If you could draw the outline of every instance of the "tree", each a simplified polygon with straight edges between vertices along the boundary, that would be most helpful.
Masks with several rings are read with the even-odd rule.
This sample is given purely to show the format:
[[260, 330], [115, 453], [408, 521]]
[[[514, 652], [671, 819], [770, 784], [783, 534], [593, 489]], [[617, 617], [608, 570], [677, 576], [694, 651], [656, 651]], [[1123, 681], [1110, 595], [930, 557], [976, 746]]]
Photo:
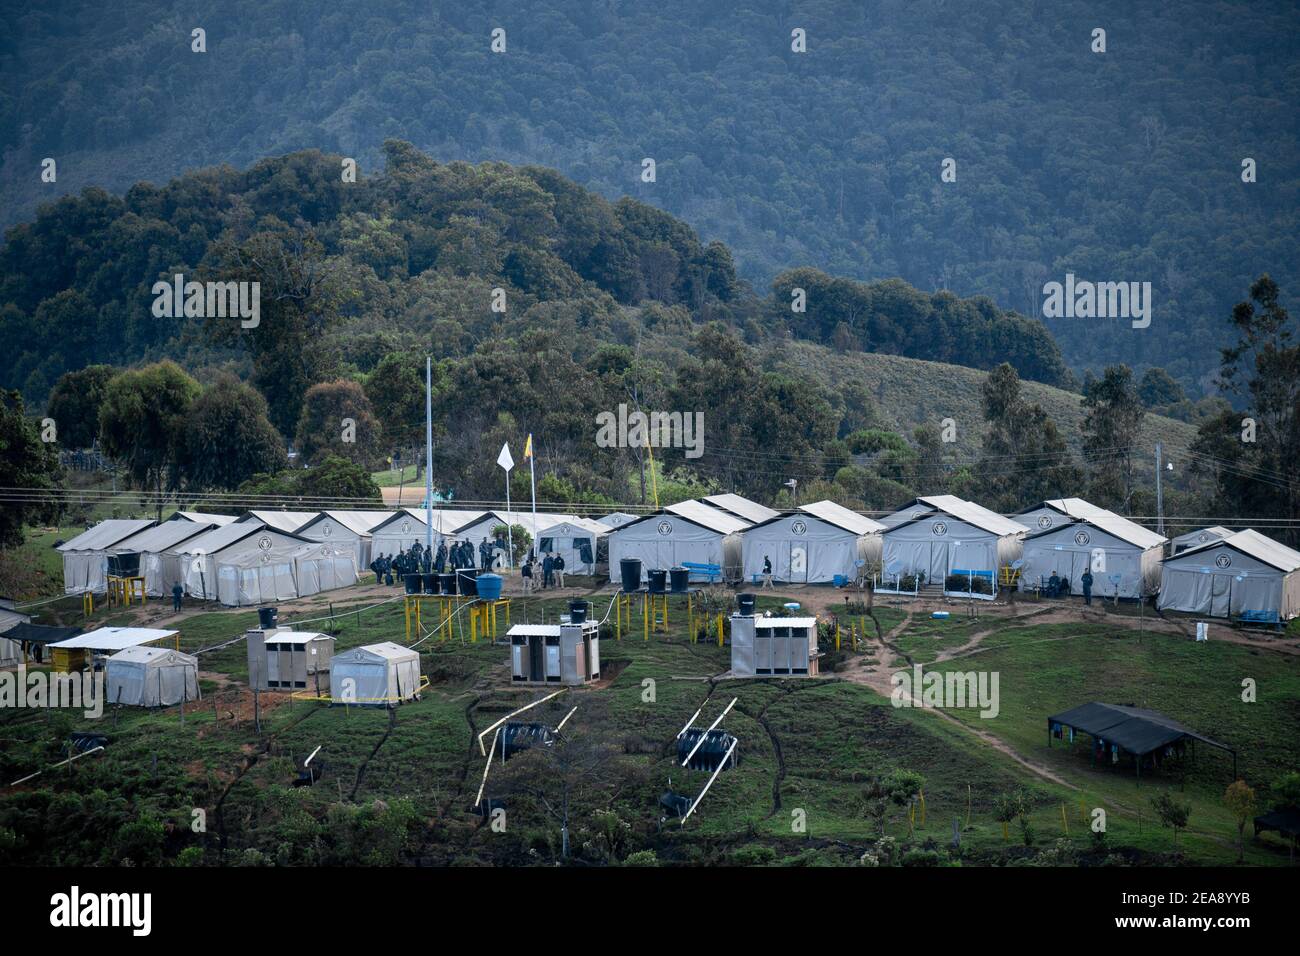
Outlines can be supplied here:
[[1237, 780], [1226, 789], [1224, 796], [1224, 802], [1236, 822], [1238, 831], [1238, 862], [1242, 862], [1244, 858], [1244, 830], [1247, 823], [1253, 814], [1256, 803], [1256, 796], [1254, 790], [1242, 780]]
[[[394, 449], [423, 445], [425, 431], [425, 359], [423, 354], [413, 351], [402, 351], [385, 354], [364, 381], [365, 395], [381, 424], [383, 436]], [[432, 368], [435, 403], [439, 400], [446, 385], [446, 372], [440, 363], [434, 362]]]
[[1105, 369], [1102, 377], [1086, 384], [1082, 405], [1086, 415], [1082, 427], [1084, 452], [1090, 464], [1092, 496], [1104, 507], [1117, 507], [1129, 514], [1134, 490], [1134, 463], [1139, 431], [1145, 416], [1145, 411], [1133, 382], [1132, 371], [1125, 365], [1112, 365]]
[[382, 504], [382, 494], [366, 469], [346, 459], [331, 455], [326, 457], [318, 464], [311, 468], [293, 473], [295, 477], [295, 493], [307, 499], [347, 499], [355, 501], [359, 504]]
[[1153, 367], [1146, 370], [1138, 384], [1138, 394], [1144, 404], [1149, 408], [1157, 408], [1183, 401], [1186, 396], [1182, 387], [1164, 368]]
[[123, 462], [133, 480], [142, 488], [151, 488], [157, 493], [156, 510], [161, 521], [163, 489], [174, 490], [180, 487], [186, 448], [184, 427], [190, 407], [201, 391], [199, 384], [172, 362], [165, 361], [136, 370], [129, 370], [114, 378], [106, 388], [100, 414], [100, 438], [106, 454]]
[[[52, 492], [62, 487], [64, 478], [53, 444], [43, 442], [36, 424], [25, 417], [21, 394], [15, 390], [0, 391], [0, 486], [42, 492]], [[12, 548], [22, 543], [24, 525], [35, 522], [54, 522], [62, 511], [58, 500], [51, 494], [34, 496], [22, 502], [10, 502], [0, 505], [0, 548]]]
[[1177, 853], [1178, 833], [1187, 826], [1190, 817], [1191, 807], [1190, 803], [1181, 801], [1168, 792], [1163, 792], [1152, 798], [1151, 803], [1162, 825], [1171, 828], [1174, 833], [1174, 846]]
[[223, 376], [196, 399], [187, 412], [184, 424], [184, 475], [187, 483], [201, 489], [233, 489], [255, 474], [273, 471], [286, 465], [283, 440], [269, 420], [267, 402], [256, 390], [229, 376]]
[[358, 463], [371, 463], [379, 458], [380, 427], [362, 387], [355, 382], [344, 380], [318, 383], [308, 389], [303, 399], [301, 415], [297, 423], [296, 440], [299, 452], [303, 459], [310, 462], [318, 461], [327, 455], [342, 457]]
[[58, 440], [63, 447], [73, 449], [89, 448], [96, 441], [99, 431], [99, 411], [107, 385], [117, 373], [110, 365], [91, 365], [79, 370], [67, 372], [60, 376], [50, 394], [46, 407], [47, 416], [54, 419], [58, 430]]
[[987, 428], [984, 436], [977, 478], [983, 496], [994, 510], [1010, 512], [1036, 501], [1067, 496], [1082, 478], [1063, 436], [1040, 405], [1027, 403], [1022, 397], [1020, 379], [1011, 364], [1003, 363], [989, 373], [982, 386], [982, 405]]

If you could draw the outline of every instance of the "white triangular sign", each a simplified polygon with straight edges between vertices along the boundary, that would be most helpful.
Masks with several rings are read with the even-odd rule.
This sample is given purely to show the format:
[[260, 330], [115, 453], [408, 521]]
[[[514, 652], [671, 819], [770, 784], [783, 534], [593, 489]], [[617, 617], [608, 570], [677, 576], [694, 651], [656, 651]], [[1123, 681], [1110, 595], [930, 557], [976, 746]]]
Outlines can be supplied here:
[[515, 463], [511, 455], [508, 444], [509, 443], [505, 443], [497, 460], [497, 464], [504, 469], [508, 471], [513, 468]]

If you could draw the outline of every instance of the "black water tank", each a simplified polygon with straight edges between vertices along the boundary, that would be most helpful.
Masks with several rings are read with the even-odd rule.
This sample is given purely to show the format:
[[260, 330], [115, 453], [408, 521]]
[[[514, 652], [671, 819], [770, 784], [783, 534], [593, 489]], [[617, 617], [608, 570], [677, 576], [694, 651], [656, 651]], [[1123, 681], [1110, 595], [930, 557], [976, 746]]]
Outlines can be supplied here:
[[110, 576], [119, 577], [132, 577], [139, 576], [140, 555], [137, 551], [110, 555], [107, 559], [107, 572]]
[[424, 592], [430, 594], [436, 594], [440, 593], [440, 576], [435, 573], [426, 573], [422, 575], [422, 581]]
[[651, 594], [661, 594], [665, 592], [666, 588], [667, 569], [652, 569], [648, 571], [648, 588]]
[[453, 595], [457, 594], [457, 576], [452, 573], [444, 573], [439, 576], [441, 588], [441, 593], [445, 595]]
[[586, 621], [588, 606], [586, 601], [579, 601], [575, 600], [570, 602], [569, 608], [570, 622], [574, 624], [581, 624]]
[[689, 570], [683, 567], [675, 567], [669, 570], [670, 584], [673, 593], [686, 593], [689, 589]]
[[408, 594], [419, 594], [422, 590], [422, 576], [417, 573], [409, 573], [404, 576], [405, 592]]
[[641, 583], [642, 561], [637, 558], [622, 558], [620, 564], [621, 590], [626, 593], [640, 591]]
[[274, 607], [260, 607], [258, 611], [260, 629], [265, 630], [271, 630], [277, 627], [278, 609]]
[[459, 578], [458, 583], [459, 590], [462, 595], [477, 595], [477, 569], [460, 569], [458, 573]]
[[737, 596], [739, 614], [743, 616], [753, 616], [755, 612], [756, 596], [752, 593], [740, 593]]

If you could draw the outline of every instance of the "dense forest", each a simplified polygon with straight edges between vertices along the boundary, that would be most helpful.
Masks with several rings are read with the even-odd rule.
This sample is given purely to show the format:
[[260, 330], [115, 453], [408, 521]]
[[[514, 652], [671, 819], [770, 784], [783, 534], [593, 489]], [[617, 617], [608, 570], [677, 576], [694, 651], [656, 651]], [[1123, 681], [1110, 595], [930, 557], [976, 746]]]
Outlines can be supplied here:
[[[686, 219], [704, 239], [727, 242], [740, 275], [762, 292], [785, 270], [806, 267], [854, 280], [901, 278], [917, 288], [987, 296], [999, 307], [1037, 316], [1043, 284], [1071, 272], [1089, 280], [1152, 282], [1155, 315], [1148, 330], [1115, 320], [1053, 319], [1048, 323], [1077, 377], [1115, 361], [1166, 368], [1194, 398], [1212, 389], [1224, 316], [1258, 274], [1269, 272], [1284, 290], [1297, 288], [1298, 171], [1296, 40], [1289, 3], [1226, 4], [1196, 0], [1169, 6], [1075, 0], [966, 4], [944, 0], [749, 5], [572, 0], [474, 4], [373, 0], [360, 7], [235, 0], [207, 10], [179, 4], [161, 17], [156, 2], [128, 0], [110, 5], [76, 2], [36, 7], [9, 17], [0, 44], [0, 194], [5, 225], [31, 217], [38, 203], [91, 184], [117, 189], [224, 162], [244, 167], [267, 155], [311, 147], [355, 157], [368, 172], [380, 167], [383, 140], [405, 139], [440, 160], [494, 160], [550, 166], [611, 199], [631, 195]], [[882, 344], [849, 321], [840, 341], [872, 350]], [[208, 222], [173, 221], [193, 253]], [[624, 301], [630, 277], [610, 274], [604, 287]], [[41, 160], [57, 160], [57, 181], [41, 181]], [[205, 29], [206, 54], [190, 51], [195, 27]], [[1256, 160], [1257, 182], [1242, 182], [1244, 158]], [[494, 28], [505, 29], [503, 54], [489, 48]], [[944, 159], [955, 160], [955, 182], [939, 178]], [[805, 30], [806, 53], [792, 51], [794, 29]], [[1106, 29], [1106, 52], [1093, 52], [1097, 27]], [[644, 182], [642, 160], [656, 162], [654, 182]]]

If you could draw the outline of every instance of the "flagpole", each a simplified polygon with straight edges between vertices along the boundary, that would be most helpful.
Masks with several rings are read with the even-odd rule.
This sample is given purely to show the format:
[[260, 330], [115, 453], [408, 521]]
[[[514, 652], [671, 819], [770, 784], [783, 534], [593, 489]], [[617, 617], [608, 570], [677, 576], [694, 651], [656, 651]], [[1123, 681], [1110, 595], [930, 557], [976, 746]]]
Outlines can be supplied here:
[[536, 554], [537, 523], [536, 514], [535, 467], [535, 453], [532, 442], [531, 432], [528, 437], [528, 455], [530, 467], [530, 480], [532, 503], [532, 510], [533, 526], [532, 531], [534, 542], [534, 554]]
[[429, 559], [431, 563], [433, 559], [432, 552], [433, 534], [432, 515], [432, 424], [431, 401], [431, 357], [426, 355], [426, 509], [426, 546], [430, 555]]
[[511, 506], [510, 491], [510, 474], [509, 469], [505, 469], [505, 473], [507, 500], [507, 517], [506, 522], [508, 543], [507, 564], [508, 569], [513, 569], [513, 549], [512, 538], [511, 515], [510, 510]]

